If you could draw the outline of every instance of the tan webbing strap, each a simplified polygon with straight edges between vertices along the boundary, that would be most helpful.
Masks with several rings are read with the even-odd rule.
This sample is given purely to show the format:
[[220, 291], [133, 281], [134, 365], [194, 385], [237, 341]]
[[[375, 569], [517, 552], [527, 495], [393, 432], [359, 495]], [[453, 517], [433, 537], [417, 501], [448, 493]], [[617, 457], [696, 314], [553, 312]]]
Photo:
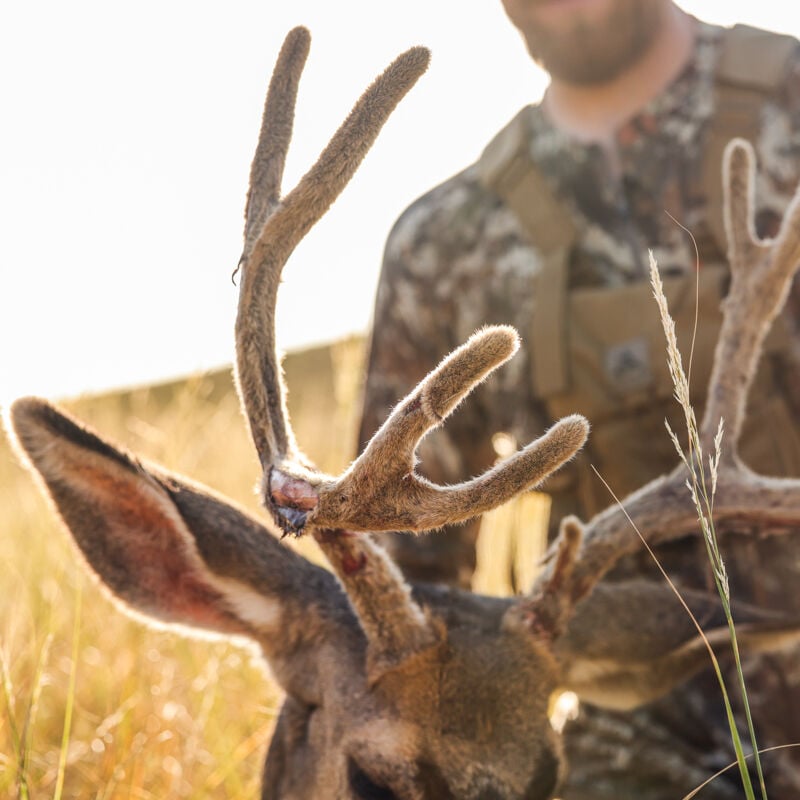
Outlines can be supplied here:
[[576, 230], [570, 213], [556, 197], [545, 179], [534, 165], [530, 152], [529, 118], [533, 107], [526, 107], [489, 143], [476, 166], [482, 184], [499, 196], [512, 211], [541, 255], [541, 267], [535, 281], [535, 307], [528, 345], [531, 349], [534, 389], [539, 397], [545, 397], [565, 389], [568, 384], [568, 366], [566, 321], [567, 307], [567, 273], [570, 253], [576, 237]]
[[530, 339], [529, 346], [532, 355], [533, 387], [537, 395], [544, 398], [566, 390], [569, 384], [569, 377], [567, 317], [567, 277], [570, 248], [564, 247], [542, 253], [542, 267], [534, 286], [536, 294], [533, 319], [530, 328]]
[[762, 30], [743, 25], [738, 25], [724, 32], [715, 75], [715, 111], [710, 121], [703, 161], [703, 185], [707, 194], [709, 227], [722, 253], [727, 253], [727, 240], [723, 219], [722, 157], [727, 143], [735, 137], [745, 138], [755, 145], [761, 126], [762, 110], [766, 102], [780, 90], [787, 76], [790, 60], [797, 47], [797, 41], [790, 36]]

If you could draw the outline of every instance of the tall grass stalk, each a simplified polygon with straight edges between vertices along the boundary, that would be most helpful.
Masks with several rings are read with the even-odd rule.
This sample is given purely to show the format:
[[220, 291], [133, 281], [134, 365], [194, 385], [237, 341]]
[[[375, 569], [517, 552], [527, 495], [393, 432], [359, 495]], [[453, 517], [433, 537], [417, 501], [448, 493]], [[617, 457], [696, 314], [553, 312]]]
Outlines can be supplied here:
[[19, 797], [23, 800], [28, 800], [29, 793], [23, 761], [24, 757], [22, 740], [16, 724], [14, 702], [14, 694], [9, 671], [4, 653], [0, 650], [0, 681], [6, 708], [9, 728], [11, 735], [11, 742], [17, 767], [16, 781]]
[[71, 664], [66, 702], [56, 785], [54, 792], [54, 800], [61, 800], [65, 776], [69, 745], [73, 710], [74, 706], [77, 669], [78, 665], [81, 622], [82, 590], [82, 584], [79, 579], [76, 583], [71, 660]]
[[[708, 473], [696, 418], [690, 399], [689, 383], [677, 344], [674, 321], [670, 315], [655, 257], [650, 252], [650, 271], [651, 283], [667, 341], [667, 360], [675, 391], [675, 397], [683, 410], [687, 432], [688, 448], [684, 450], [677, 436], [665, 420], [665, 425], [676, 449], [689, 474], [687, 485], [696, 509], [715, 583], [727, 622], [742, 702], [745, 713], [752, 752], [758, 776], [762, 800], [768, 799], [741, 663], [735, 627], [730, 605], [730, 592], [727, 571], [720, 553], [713, 518], [713, 508], [723, 436], [723, 420], [720, 419], [714, 442], [714, 452], [708, 455]], [[715, 670], [722, 692], [732, 739], [746, 796], [750, 800], [756, 800], [741, 740], [733, 713], [724, 679], [717, 663], [713, 658]]]
[[[733, 761], [712, 775], [685, 796], [682, 800], [693, 800], [701, 790], [719, 777], [733, 768], [738, 766], [738, 761]], [[800, 743], [791, 743], [789, 744], [777, 745], [761, 749], [753, 752], [757, 756], [761, 754], [774, 752], [787, 749], [800, 747]], [[749, 754], [746, 758], [750, 758]]]
[[45, 683], [45, 668], [47, 664], [53, 639], [52, 632], [47, 636], [41, 649], [34, 676], [32, 692], [22, 729], [21, 740], [21, 753], [18, 783], [18, 790], [21, 800], [29, 800], [29, 793], [27, 777], [30, 761], [33, 751], [33, 731], [42, 690]]
[[[707, 648], [711, 662], [720, 686], [729, 724], [732, 728], [732, 737], [737, 759], [732, 765], [741, 767], [749, 756], [744, 754], [736, 727], [728, 692], [717, 656], [700, 623], [684, 599], [679, 590], [663, 567], [655, 553], [617, 496], [597, 469], [592, 464], [592, 469], [604, 485], [615, 502], [619, 506], [663, 577], [683, 607], [698, 632], [701, 639]], [[746, 795], [754, 800], [752, 784], [749, 777], [749, 773], [745, 772], [742, 778], [746, 793], [749, 785], [750, 794]], [[727, 767], [706, 781], [703, 786], [725, 771]], [[689, 800], [700, 788], [682, 799]]]
[[[0, 732], [0, 798], [53, 798], [61, 769], [61, 798], [210, 800], [257, 795], [267, 744], [281, 694], [250, 650], [229, 641], [186, 638], [165, 630], [149, 629], [119, 613], [93, 582], [84, 581], [79, 563], [30, 476], [18, 464], [0, 430], [0, 528], [6, 535], [0, 538]], [[69, 401], [70, 410], [106, 435], [147, 458], [216, 488], [256, 514], [260, 508], [252, 490], [259, 468], [227, 370], [187, 380]], [[293, 382], [292, 418], [300, 439], [313, 445], [311, 456], [330, 472], [347, 463], [350, 453], [333, 454], [333, 434], [341, 431], [341, 418], [330, 419], [331, 371], [327, 348], [286, 357]], [[76, 584], [82, 584], [78, 660], [74, 661]], [[67, 737], [64, 730], [67, 702], [72, 704]], [[306, 542], [303, 552], [317, 557]]]

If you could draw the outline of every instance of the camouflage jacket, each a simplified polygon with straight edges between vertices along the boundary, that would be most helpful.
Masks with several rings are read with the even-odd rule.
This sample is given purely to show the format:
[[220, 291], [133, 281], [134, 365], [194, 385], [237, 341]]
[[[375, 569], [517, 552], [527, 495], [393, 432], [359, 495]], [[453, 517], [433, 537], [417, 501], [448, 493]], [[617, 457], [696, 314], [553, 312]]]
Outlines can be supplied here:
[[[496, 459], [492, 436], [503, 431], [521, 446], [541, 434], [551, 421], [528, 378], [532, 356], [525, 342], [537, 305], [531, 286], [542, 256], [511, 211], [480, 183], [474, 164], [418, 199], [401, 216], [388, 238], [375, 308], [360, 439], [362, 446], [394, 406], [442, 357], [485, 323], [509, 323], [522, 333], [522, 351], [475, 392], [441, 430], [424, 440], [421, 470], [440, 483], [458, 481], [482, 471]], [[714, 71], [723, 29], [698, 22], [694, 57], [675, 81], [615, 133], [616, 164], [613, 169], [603, 148], [574, 141], [552, 126], [541, 107], [533, 107], [531, 153], [559, 199], [571, 209], [579, 236], [570, 261], [569, 286], [614, 286], [647, 279], [647, 251], [652, 248], [663, 274], [681, 274], [696, 263], [693, 242], [670, 216], [692, 231], [703, 259], [722, 260], [707, 219], [707, 191], [700, 180], [706, 133], [714, 111]], [[627, 716], [589, 710], [567, 736], [574, 771], [567, 798], [679, 798], [730, 757], [724, 719], [706, 705], [718, 698], [718, 687], [703, 678], [662, 703]], [[797, 49], [784, 89], [763, 103], [759, 137], [753, 142], [759, 159], [757, 228], [762, 237], [773, 234], [800, 178], [800, 53]], [[475, 524], [415, 541], [406, 536], [390, 545], [404, 569], [415, 576], [464, 583], [474, 563]], [[776, 657], [757, 689], [769, 705], [769, 690], [784, 681], [787, 697], [800, 704], [800, 666], [787, 666]], [[795, 755], [781, 765], [774, 759], [772, 797], [800, 797], [800, 759]], [[732, 558], [743, 574], [777, 558], [797, 562], [795, 551], [759, 554], [745, 544]], [[800, 590], [787, 601], [783, 574], [771, 584], [743, 592], [750, 601], [759, 592], [800, 614]], [[775, 721], [767, 736], [769, 745], [800, 740], [800, 713], [791, 712], [795, 722]], [[582, 510], [577, 497], [554, 484], [555, 515]], [[700, 796], [724, 798], [741, 795], [735, 784], [721, 779]], [[800, 292], [794, 292], [785, 311], [791, 321], [799, 319]], [[795, 371], [785, 371], [796, 412], [800, 395]], [[676, 557], [675, 565], [700, 557], [692, 545]], [[662, 428], [663, 448], [674, 464], [674, 451]], [[631, 768], [636, 757], [650, 764]], [[643, 482], [663, 470], [659, 465]]]
[[[522, 334], [522, 351], [464, 405], [425, 451], [425, 470], [449, 480], [461, 480], [494, 460], [491, 435], [502, 430], [524, 445], [551, 423], [526, 377], [531, 359], [526, 340], [537, 301], [530, 289], [541, 258], [511, 211], [479, 183], [474, 164], [414, 202], [399, 219], [388, 238], [375, 308], [360, 438], [362, 445], [377, 428], [395, 403], [448, 352], [464, 342], [477, 328], [488, 323], [512, 324]], [[532, 151], [543, 174], [549, 178], [560, 199], [571, 208], [580, 234], [569, 269], [572, 286], [618, 285], [647, 278], [649, 248], [654, 252], [662, 274], [683, 273], [696, 263], [693, 242], [669, 215], [693, 232], [703, 258], [723, 259], [706, 223], [704, 187], [699, 184], [705, 130], [713, 109], [713, 70], [721, 28], [699, 23], [694, 58], [673, 84], [615, 134], [619, 171], [614, 173], [602, 148], [573, 141], [552, 126], [540, 107], [534, 107]], [[755, 144], [759, 158], [758, 227], [762, 236], [774, 233], [800, 177], [800, 54], [783, 96], [764, 105], [760, 138]]]

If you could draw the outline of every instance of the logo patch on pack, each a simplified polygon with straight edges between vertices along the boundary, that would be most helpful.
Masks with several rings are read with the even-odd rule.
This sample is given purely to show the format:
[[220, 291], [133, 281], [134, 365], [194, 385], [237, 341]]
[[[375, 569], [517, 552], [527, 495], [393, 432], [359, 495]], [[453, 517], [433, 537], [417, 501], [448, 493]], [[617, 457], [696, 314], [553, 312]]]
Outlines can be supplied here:
[[638, 337], [612, 346], [605, 351], [604, 364], [606, 375], [609, 381], [616, 390], [625, 394], [642, 390], [650, 386], [654, 379], [650, 363], [648, 343], [645, 337]]

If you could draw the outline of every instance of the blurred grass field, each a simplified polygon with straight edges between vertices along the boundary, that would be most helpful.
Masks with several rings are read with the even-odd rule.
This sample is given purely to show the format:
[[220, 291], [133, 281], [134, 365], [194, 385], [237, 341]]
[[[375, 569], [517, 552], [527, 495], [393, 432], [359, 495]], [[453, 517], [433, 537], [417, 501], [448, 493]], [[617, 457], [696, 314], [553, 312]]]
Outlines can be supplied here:
[[[86, 575], [67, 538], [35, 485], [2, 436], [0, 444], [0, 666], [3, 690], [0, 704], [0, 797], [129, 798], [233, 798], [257, 796], [264, 755], [282, 697], [258, 657], [223, 640], [189, 639], [168, 631], [151, 629], [120, 613]], [[260, 514], [253, 489], [260, 471], [227, 370], [180, 381], [61, 403], [102, 434], [143, 456], [210, 486]], [[354, 338], [287, 356], [285, 363], [291, 419], [301, 446], [324, 471], [339, 472], [354, 456], [364, 342]], [[484, 523], [492, 547], [482, 547], [475, 588], [496, 594], [509, 591], [508, 560], [518, 562], [517, 586], [530, 582], [546, 508], [541, 498], [529, 496], [492, 514]], [[312, 541], [293, 542], [307, 557], [321, 561]], [[73, 707], [68, 742], [62, 743], [70, 703]], [[522, 526], [527, 536], [513, 534]]]

